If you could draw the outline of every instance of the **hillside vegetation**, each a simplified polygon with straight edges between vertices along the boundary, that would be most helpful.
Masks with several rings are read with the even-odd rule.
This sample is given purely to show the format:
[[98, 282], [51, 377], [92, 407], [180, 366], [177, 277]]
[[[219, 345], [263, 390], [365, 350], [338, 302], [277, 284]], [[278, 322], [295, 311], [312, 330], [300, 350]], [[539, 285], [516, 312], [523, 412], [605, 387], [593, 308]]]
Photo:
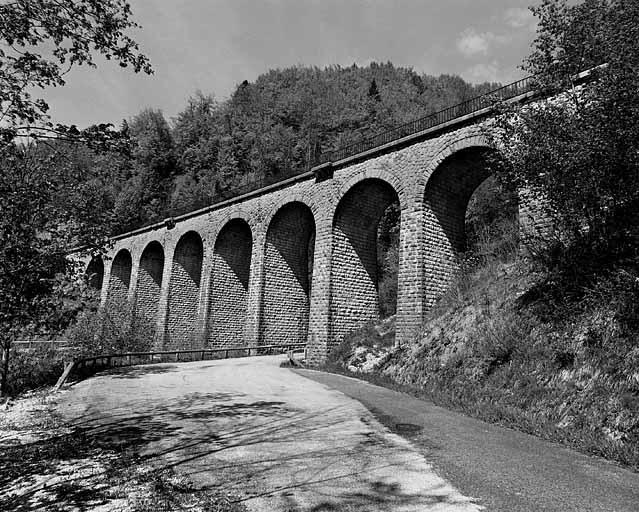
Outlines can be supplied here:
[[[421, 335], [406, 346], [394, 349], [380, 330], [389, 331], [388, 325], [354, 333], [332, 355], [333, 364], [356, 371], [370, 370], [372, 375], [484, 419], [512, 426], [639, 468], [639, 221], [639, 3], [626, 0], [586, 0], [578, 3], [561, 0], [544, 0], [532, 10], [539, 20], [536, 39], [523, 67], [549, 95], [532, 106], [502, 105], [490, 132], [498, 152], [493, 170], [505, 189], [518, 190], [521, 201], [540, 221], [541, 229], [495, 229], [486, 237], [473, 235], [498, 219], [473, 222], [477, 212], [500, 211], [499, 194], [486, 204], [471, 199], [466, 226], [471, 245], [467, 254], [459, 254], [459, 271], [453, 284], [425, 320]], [[589, 69], [591, 81], [575, 88], [574, 76]], [[376, 353], [366, 356], [369, 345]]]
[[319, 152], [337, 148], [489, 91], [499, 84], [470, 85], [458, 76], [444, 75], [437, 77], [419, 74], [411, 69], [387, 64], [372, 63], [366, 66], [316, 68], [300, 66], [269, 71], [253, 80], [240, 83], [229, 99], [222, 101], [198, 92], [188, 99], [185, 109], [172, 120], [167, 120], [160, 110], [145, 110], [122, 124], [122, 132], [133, 140], [134, 146], [129, 154], [97, 154], [85, 148], [77, 148], [72, 159], [78, 176], [77, 190], [80, 195], [90, 194], [98, 208], [106, 213], [113, 232], [121, 232], [202, 207], [237, 194], [244, 187], [255, 187], [307, 170], [310, 162]]
[[484, 420], [499, 423], [575, 447], [639, 469], [639, 323], [639, 278], [623, 268], [607, 273], [575, 295], [560, 293], [547, 281], [545, 269], [526, 250], [526, 243], [518, 249], [516, 226], [498, 221], [490, 236], [478, 240], [466, 255], [465, 263], [448, 291], [429, 314], [417, 339], [401, 348], [394, 345], [394, 317], [366, 326], [347, 337], [329, 356], [328, 369], [360, 375], [380, 384], [394, 386], [439, 404], [457, 409]]

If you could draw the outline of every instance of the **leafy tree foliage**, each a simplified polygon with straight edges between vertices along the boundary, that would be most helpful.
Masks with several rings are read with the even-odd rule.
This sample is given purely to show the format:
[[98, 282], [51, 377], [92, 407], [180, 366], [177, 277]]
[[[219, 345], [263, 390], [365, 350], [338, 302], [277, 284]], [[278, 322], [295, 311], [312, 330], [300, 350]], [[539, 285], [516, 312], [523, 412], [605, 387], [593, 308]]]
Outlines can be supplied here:
[[179, 176], [176, 180], [169, 208], [171, 214], [181, 213], [230, 196], [248, 187], [262, 185], [308, 169], [319, 146], [326, 151], [353, 142], [485, 92], [497, 84], [470, 85], [458, 77], [443, 75], [439, 77], [421, 76], [410, 69], [396, 67], [390, 63], [384, 64], [373, 63], [366, 67], [353, 66], [345, 68], [335, 66], [323, 69], [300, 66], [270, 71], [260, 76], [253, 82], [244, 81], [238, 86], [229, 100], [221, 103], [200, 93], [190, 98], [187, 107], [175, 120], [173, 130], [177, 155]]
[[411, 69], [373, 63], [366, 67], [331, 67], [324, 69], [299, 66], [266, 72], [253, 82], [242, 81], [228, 100], [219, 102], [213, 96], [197, 92], [188, 100], [185, 108], [168, 125], [159, 111], [144, 111], [124, 124], [136, 147], [124, 165], [129, 169], [122, 176], [122, 186], [114, 188], [114, 229], [120, 232], [196, 209], [307, 170], [319, 148], [330, 150], [372, 135], [488, 91], [499, 84], [470, 85], [457, 76], [443, 75], [439, 77], [420, 76]]
[[[151, 72], [151, 67], [146, 57], [138, 51], [138, 44], [124, 32], [138, 26], [132, 21], [130, 6], [126, 0], [14, 0], [0, 5], [0, 38], [4, 44], [0, 52], [1, 65], [0, 70], [0, 108], [3, 124], [0, 134], [4, 142], [11, 142], [16, 135], [59, 136], [81, 137], [76, 127], [55, 126], [48, 120], [48, 104], [42, 99], [33, 97], [32, 89], [65, 85], [65, 75], [75, 65], [95, 66], [93, 54], [99, 53], [109, 60], [113, 59], [123, 67], [132, 66], [135, 71]], [[100, 130], [93, 129], [85, 138], [91, 142]]]
[[136, 227], [144, 223], [160, 221], [165, 216], [167, 209], [167, 200], [171, 189], [176, 166], [175, 148], [170, 128], [162, 113], [157, 110], [146, 109], [133, 118], [126, 126], [133, 145], [133, 149], [127, 163], [128, 171], [127, 179], [123, 182], [115, 201], [114, 216], [118, 230], [122, 231]]
[[[66, 73], [75, 65], [95, 66], [94, 55], [99, 54], [135, 71], [152, 72], [147, 58], [138, 51], [137, 43], [124, 32], [135, 27], [128, 2], [124, 0], [14, 0], [0, 5], [0, 117], [0, 298], [0, 344], [3, 355], [0, 392], [5, 394], [11, 344], [17, 337], [51, 330], [51, 324], [62, 321], [59, 313], [65, 284], [63, 278], [70, 264], [64, 253], [76, 243], [88, 243], [99, 248], [108, 233], [112, 201], [100, 182], [105, 178], [91, 170], [97, 157], [94, 152], [126, 149], [126, 134], [104, 123], [81, 130], [74, 126], [53, 125], [48, 115], [49, 107], [44, 100], [33, 96], [33, 90], [64, 85]], [[71, 145], [82, 142], [81, 148]]]
[[[524, 107], [506, 113], [499, 123], [506, 162], [505, 175], [516, 186], [527, 190], [538, 205], [553, 222], [555, 233], [546, 250], [539, 253], [555, 281], [580, 286], [601, 272], [619, 266], [637, 269], [637, 221], [639, 214], [639, 4], [632, 0], [587, 0], [577, 5], [561, 0], [544, 0], [539, 7], [533, 8], [540, 21], [533, 52], [525, 64], [525, 69], [536, 76], [540, 86], [555, 96], [532, 107]], [[577, 73], [591, 69], [592, 80], [582, 85], [576, 83]]]

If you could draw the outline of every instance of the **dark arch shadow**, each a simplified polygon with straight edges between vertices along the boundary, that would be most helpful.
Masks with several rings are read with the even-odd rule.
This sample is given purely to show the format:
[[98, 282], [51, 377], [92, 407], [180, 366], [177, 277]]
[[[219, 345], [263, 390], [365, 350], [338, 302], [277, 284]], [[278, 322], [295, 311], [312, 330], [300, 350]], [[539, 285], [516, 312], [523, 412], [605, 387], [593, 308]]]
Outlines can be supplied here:
[[136, 319], [154, 326], [157, 319], [158, 307], [162, 284], [164, 264], [164, 251], [162, 246], [158, 241], [153, 241], [148, 244], [141, 255], [138, 276], [136, 299]]
[[[469, 203], [474, 194], [493, 174], [499, 158], [498, 152], [490, 148], [477, 146], [463, 149], [449, 156], [437, 167], [428, 180], [424, 195], [424, 239], [428, 241], [425, 247], [423, 272], [425, 288], [426, 307], [431, 306], [448, 288], [453, 277], [459, 268], [460, 258], [467, 249], [466, 222], [466, 215]], [[512, 222], [517, 222], [517, 205], [516, 199], [511, 206], [515, 209]]]
[[182, 268], [193, 282], [199, 287], [200, 283], [203, 255], [203, 242], [201, 237], [196, 231], [189, 231], [181, 237], [176, 247], [174, 254], [174, 269], [176, 265]]
[[300, 202], [291, 202], [281, 207], [271, 220], [266, 237], [264, 265], [264, 281], [260, 322], [260, 339], [262, 343], [271, 344], [288, 343], [292, 341], [305, 342], [307, 338], [315, 238], [315, 222], [312, 212], [308, 206]]
[[203, 240], [197, 232], [189, 231], [181, 237], [175, 249], [172, 267], [167, 320], [167, 345], [171, 348], [197, 348], [200, 344], [197, 338], [197, 327], [201, 276], [203, 257]]
[[238, 218], [227, 222], [218, 235], [216, 241], [214, 249], [214, 253], [220, 256], [234, 274], [245, 290], [248, 290], [253, 237], [250, 227], [246, 221]]
[[253, 242], [251, 228], [244, 219], [233, 219], [226, 223], [218, 235], [214, 247], [210, 279], [211, 283], [209, 300], [208, 329], [208, 345], [213, 346], [236, 346], [243, 345], [243, 337], [248, 311], [248, 293]]
[[489, 177], [493, 174], [490, 157], [494, 155], [496, 151], [483, 147], [472, 147], [463, 149], [446, 158], [433, 173], [426, 184], [424, 201], [427, 211], [431, 211], [452, 249], [458, 252], [465, 250], [465, 214], [470, 199], [476, 189]]
[[109, 282], [108, 297], [109, 304], [115, 304], [122, 305], [127, 299], [130, 283], [132, 264], [132, 260], [131, 253], [126, 249], [121, 249], [116, 255], [112, 263]]
[[360, 327], [370, 320], [378, 319], [380, 314], [378, 273], [378, 234], [380, 222], [386, 211], [393, 204], [399, 204], [398, 194], [390, 184], [378, 178], [369, 178], [355, 184], [340, 200], [335, 213], [332, 230], [331, 291], [330, 315], [331, 319], [331, 344], [339, 343], [344, 335]]
[[101, 256], [93, 256], [89, 264], [86, 269], [85, 274], [85, 280], [88, 286], [99, 291], [102, 289], [103, 282], [105, 269], [103, 260]]

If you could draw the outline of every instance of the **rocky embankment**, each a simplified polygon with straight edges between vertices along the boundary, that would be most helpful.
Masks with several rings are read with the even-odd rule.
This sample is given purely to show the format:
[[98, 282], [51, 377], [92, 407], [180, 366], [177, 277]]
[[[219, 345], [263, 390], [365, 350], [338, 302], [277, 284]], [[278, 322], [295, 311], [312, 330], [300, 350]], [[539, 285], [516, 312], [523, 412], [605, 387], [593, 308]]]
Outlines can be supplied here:
[[559, 315], [547, 312], [548, 304], [529, 299], [536, 284], [534, 274], [520, 261], [482, 269], [454, 285], [451, 291], [430, 314], [418, 339], [405, 347], [394, 347], [392, 340], [394, 318], [353, 333], [332, 355], [331, 364], [374, 381], [403, 386], [409, 392], [485, 420], [502, 424], [569, 445], [586, 452], [603, 456], [639, 470], [639, 347], [629, 325], [623, 297], [616, 300], [606, 299], [611, 283], [599, 284], [597, 300], [592, 300]]

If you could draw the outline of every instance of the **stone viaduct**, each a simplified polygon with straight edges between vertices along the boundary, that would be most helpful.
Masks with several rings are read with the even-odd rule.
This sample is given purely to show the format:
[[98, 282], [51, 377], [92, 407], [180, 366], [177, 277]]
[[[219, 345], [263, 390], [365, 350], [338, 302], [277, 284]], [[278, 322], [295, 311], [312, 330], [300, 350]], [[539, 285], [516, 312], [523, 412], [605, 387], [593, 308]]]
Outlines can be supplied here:
[[379, 316], [376, 257], [376, 232], [381, 215], [391, 202], [398, 200], [401, 212], [396, 330], [396, 343], [408, 343], [419, 331], [424, 315], [448, 285], [456, 267], [456, 256], [465, 244], [465, 210], [473, 192], [489, 175], [485, 156], [494, 150], [485, 135], [488, 109], [480, 109], [348, 157], [323, 164], [297, 176], [250, 193], [116, 237], [112, 249], [104, 262], [101, 297], [103, 307], [114, 301], [127, 301], [135, 314], [155, 326], [157, 349], [251, 346], [306, 342], [310, 362], [318, 364], [344, 335]]

